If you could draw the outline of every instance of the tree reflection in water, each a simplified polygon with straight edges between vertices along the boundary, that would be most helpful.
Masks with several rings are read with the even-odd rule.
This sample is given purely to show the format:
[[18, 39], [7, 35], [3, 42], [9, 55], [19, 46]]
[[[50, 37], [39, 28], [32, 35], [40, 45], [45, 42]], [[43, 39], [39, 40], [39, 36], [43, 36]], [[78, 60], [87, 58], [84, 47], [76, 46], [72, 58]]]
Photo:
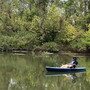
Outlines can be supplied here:
[[[87, 71], [84, 73], [79, 74], [77, 73], [73, 74], [75, 73], [53, 73], [47, 74], [45, 77], [46, 72], [47, 72], [45, 68], [47, 66], [54, 66], [56, 62], [62, 63], [66, 63], [69, 62], [73, 54], [63, 54], [59, 55], [55, 54], [52, 55], [44, 54], [36, 55], [32, 54], [28, 54], [24, 55], [20, 54], [19, 55], [17, 54], [7, 53], [9, 54], [4, 53], [6, 54], [0, 54], [0, 90], [89, 90], [90, 88], [90, 57], [83, 56], [83, 57], [79, 59], [80, 66], [81, 65], [87, 67]], [[55, 77], [51, 77], [52, 76], [57, 76]], [[77, 56], [76, 54], [75, 56]], [[48, 77], [49, 75], [50, 77]]]

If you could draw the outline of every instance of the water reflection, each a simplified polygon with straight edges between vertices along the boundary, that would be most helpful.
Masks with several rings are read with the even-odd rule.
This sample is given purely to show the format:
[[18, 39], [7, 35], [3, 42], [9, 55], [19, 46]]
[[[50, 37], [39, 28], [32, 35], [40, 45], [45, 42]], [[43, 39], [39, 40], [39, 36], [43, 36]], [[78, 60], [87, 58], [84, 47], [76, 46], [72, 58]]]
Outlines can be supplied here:
[[[74, 54], [59, 54], [61, 55], [55, 54], [39, 54], [41, 55], [37, 54], [34, 55], [30, 54], [13, 54], [7, 53], [9, 54], [0, 54], [0, 90], [85, 90], [89, 90], [90, 86], [90, 57], [85, 57], [87, 56], [80, 57], [80, 59], [78, 59], [80, 65], [87, 67], [87, 71], [84, 73], [85, 72], [69, 73], [52, 73], [46, 74], [47, 71], [46, 71], [45, 67], [48, 66], [55, 66], [55, 64], [56, 62], [61, 63], [68, 63]], [[74, 83], [74, 84], [72, 83], [73, 81]], [[52, 77], [53, 76], [55, 77]], [[72, 89], [71, 88], [72, 86]]]
[[70, 78], [71, 80], [72, 78], [72, 83], [75, 83], [78, 78], [81, 78], [79, 77], [74, 73], [71, 74], [65, 74], [65, 76]]
[[75, 83], [77, 79], [82, 79], [82, 77], [81, 76], [77, 76], [77, 74], [84, 73], [87, 71], [82, 71], [80, 72], [47, 72], [46, 74], [47, 78], [49, 76], [64, 76], [71, 79], [73, 84], [74, 83]]
[[11, 90], [11, 86], [15, 86], [16, 85], [16, 81], [12, 78], [11, 78], [8, 86], [8, 90]]

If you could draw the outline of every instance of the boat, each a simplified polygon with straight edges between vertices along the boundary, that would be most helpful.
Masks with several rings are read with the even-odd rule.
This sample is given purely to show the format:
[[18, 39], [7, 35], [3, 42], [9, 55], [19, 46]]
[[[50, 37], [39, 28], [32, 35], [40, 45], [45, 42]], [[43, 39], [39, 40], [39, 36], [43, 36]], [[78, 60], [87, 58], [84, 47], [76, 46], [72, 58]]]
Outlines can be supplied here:
[[86, 71], [86, 67], [82, 67], [70, 68], [66, 68], [56, 67], [52, 67], [46, 66], [46, 70], [49, 71], [53, 71], [66, 72], [71, 72], [75, 71], [78, 72], [82, 71]]

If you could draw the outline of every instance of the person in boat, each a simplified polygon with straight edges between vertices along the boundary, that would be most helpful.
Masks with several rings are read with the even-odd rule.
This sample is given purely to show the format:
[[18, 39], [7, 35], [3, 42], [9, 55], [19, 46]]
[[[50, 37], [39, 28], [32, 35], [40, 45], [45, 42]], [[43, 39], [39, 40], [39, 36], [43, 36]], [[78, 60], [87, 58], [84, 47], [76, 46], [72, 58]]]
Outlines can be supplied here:
[[78, 63], [77, 58], [75, 55], [73, 58], [73, 62], [72, 60], [69, 64], [62, 65], [61, 68], [75, 68]]

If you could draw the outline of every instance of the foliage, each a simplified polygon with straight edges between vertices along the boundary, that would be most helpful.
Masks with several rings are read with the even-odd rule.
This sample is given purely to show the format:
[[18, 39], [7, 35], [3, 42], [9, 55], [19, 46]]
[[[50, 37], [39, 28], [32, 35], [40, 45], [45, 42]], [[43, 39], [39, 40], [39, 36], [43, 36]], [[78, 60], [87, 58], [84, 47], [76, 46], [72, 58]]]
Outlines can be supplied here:
[[86, 31], [88, 31], [88, 26], [90, 23], [90, 14], [89, 14], [86, 16], [78, 17], [77, 22], [76, 20], [76, 24], [79, 28], [79, 26]]
[[55, 50], [56, 52], [59, 51], [58, 45], [54, 42], [47, 42], [49, 43], [44, 43], [42, 47], [43, 50], [52, 51], [54, 52]]
[[42, 43], [47, 42], [53, 42], [55, 38], [57, 33], [58, 33], [59, 29], [59, 23], [60, 17], [59, 13], [59, 9], [60, 8], [56, 7], [53, 3], [50, 8], [47, 8], [48, 12], [46, 18], [43, 23], [41, 30], [41, 41]]
[[38, 43], [38, 41], [35, 34], [30, 32], [18, 32], [15, 36], [11, 37], [13, 36], [1, 36], [0, 41], [0, 50], [6, 50], [4, 51], [11, 50], [32, 50]]
[[76, 34], [76, 29], [70, 24], [66, 22], [64, 22], [63, 28], [61, 32], [59, 32], [55, 40], [56, 42], [60, 44], [61, 43], [66, 44], [70, 44], [70, 43], [74, 38], [75, 40]]
[[88, 27], [89, 27], [89, 29], [86, 33], [86, 37], [85, 42], [88, 50], [89, 49], [90, 51], [90, 23]]
[[[77, 51], [81, 51], [85, 50], [83, 51], [88, 50], [90, 49], [90, 28], [88, 31], [84, 32], [85, 31], [80, 31], [78, 32], [76, 37], [74, 41], [73, 40], [71, 44], [72, 46], [72, 47], [76, 48]], [[90, 26], [89, 25], [89, 27], [90, 27]]]
[[85, 32], [81, 31], [76, 33], [77, 35], [73, 41], [71, 43], [72, 48], [76, 50], [77, 51], [85, 51], [86, 49], [85, 39], [85, 35], [82, 34]]
[[[4, 51], [11, 50], [34, 50], [37, 48], [41, 50], [44, 44], [47, 46], [49, 46], [45, 43], [50, 43], [51, 46], [56, 47], [58, 47], [54, 45], [58, 45], [59, 47], [64, 46], [68, 47], [67, 48], [71, 46], [71, 49], [69, 50], [84, 51], [89, 51], [90, 47], [90, 24], [90, 16], [89, 12], [90, 10], [89, 1], [87, 0], [81, 1], [83, 0], [18, 0], [1, 0], [0, 3], [0, 50], [6, 50]], [[52, 50], [50, 51], [59, 51], [56, 49], [54, 49], [50, 47]], [[49, 50], [51, 49], [47, 49], [45, 50]], [[60, 47], [59, 50], [61, 49]], [[89, 29], [88, 27], [89, 25]]]

